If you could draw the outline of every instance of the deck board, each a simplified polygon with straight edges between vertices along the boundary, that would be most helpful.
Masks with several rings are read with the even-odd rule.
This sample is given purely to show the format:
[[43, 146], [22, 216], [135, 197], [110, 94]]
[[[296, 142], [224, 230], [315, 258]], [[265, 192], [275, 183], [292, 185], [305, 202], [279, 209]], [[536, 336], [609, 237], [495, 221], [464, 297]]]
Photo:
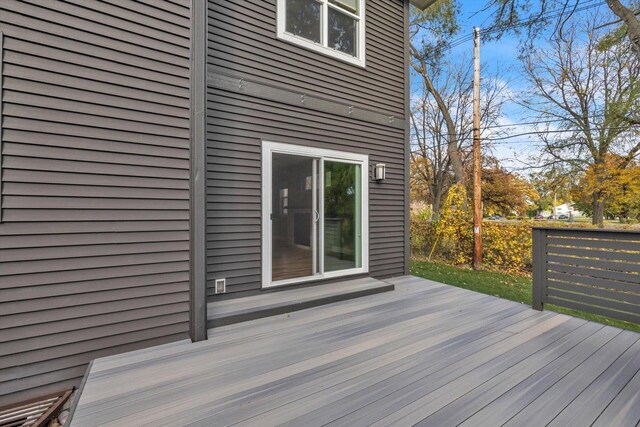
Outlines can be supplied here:
[[612, 364], [556, 417], [549, 425], [557, 427], [571, 424], [578, 425], [591, 425], [604, 412], [603, 403], [609, 401], [611, 396], [617, 396], [620, 392], [639, 371], [640, 361], [640, 339]]
[[489, 426], [502, 425], [526, 407], [533, 401], [548, 390], [553, 384], [582, 363], [596, 351], [608, 342], [615, 336], [621, 332], [615, 328], [605, 327], [601, 327], [596, 333], [584, 340], [569, 351], [532, 375], [526, 378], [485, 406], [479, 405], [472, 409], [476, 412], [460, 424], [468, 427], [477, 426]]
[[[506, 425], [511, 426], [524, 426], [545, 425], [551, 422], [556, 415], [563, 411], [566, 406], [617, 359], [632, 343], [638, 339], [637, 334], [630, 332], [622, 332], [614, 337], [611, 341], [597, 351], [586, 360], [557, 382], [516, 416], [511, 419]], [[608, 402], [595, 402], [594, 409], [602, 411], [606, 408]]]
[[559, 345], [551, 345], [544, 348], [540, 351], [512, 366], [496, 375], [490, 376], [491, 378], [469, 392], [469, 387], [457, 387], [454, 381], [450, 384], [454, 387], [450, 390], [451, 396], [450, 403], [422, 418], [421, 425], [457, 425], [475, 413], [476, 409], [487, 405], [528, 377], [533, 375], [541, 369], [568, 352], [584, 339], [591, 336], [603, 327], [592, 323], [588, 323], [581, 326]]
[[640, 419], [640, 334], [550, 312], [537, 312], [524, 305], [408, 276], [389, 280], [396, 290], [285, 314], [212, 329], [207, 342], [193, 343], [185, 341], [95, 360], [74, 415], [72, 426], [111, 425], [350, 425], [488, 425], [564, 424], [573, 418], [605, 425], [635, 425]]
[[633, 378], [602, 413], [592, 425], [594, 427], [623, 426], [631, 426], [640, 424], [639, 420], [640, 418], [640, 371]]

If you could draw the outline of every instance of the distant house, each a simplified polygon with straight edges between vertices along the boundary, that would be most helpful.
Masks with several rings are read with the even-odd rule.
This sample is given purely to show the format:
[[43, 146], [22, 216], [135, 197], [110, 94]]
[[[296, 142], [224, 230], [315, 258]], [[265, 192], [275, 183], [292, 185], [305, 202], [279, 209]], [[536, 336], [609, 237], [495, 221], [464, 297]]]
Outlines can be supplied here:
[[554, 208], [547, 210], [543, 211], [541, 214], [545, 216], [552, 215], [552, 214], [558, 216], [563, 215], [567, 215], [567, 216], [571, 215], [575, 217], [579, 217], [584, 216], [582, 212], [574, 208], [574, 205], [571, 203], [565, 203], [558, 205]]
[[564, 203], [555, 207], [555, 214], [558, 215], [563, 215], [563, 214], [567, 215], [571, 214], [574, 216], [583, 216], [583, 213], [574, 208], [573, 204], [569, 203]]
[[[392, 277], [409, 272], [408, 134], [408, 0], [209, 0], [40, 2], [0, 1], [1, 138], [0, 283], [0, 406], [79, 383], [91, 359], [191, 337], [192, 341], [206, 339], [206, 301], [241, 297], [304, 283], [322, 284], [340, 277]], [[432, 0], [414, 0], [418, 7], [427, 7]]]

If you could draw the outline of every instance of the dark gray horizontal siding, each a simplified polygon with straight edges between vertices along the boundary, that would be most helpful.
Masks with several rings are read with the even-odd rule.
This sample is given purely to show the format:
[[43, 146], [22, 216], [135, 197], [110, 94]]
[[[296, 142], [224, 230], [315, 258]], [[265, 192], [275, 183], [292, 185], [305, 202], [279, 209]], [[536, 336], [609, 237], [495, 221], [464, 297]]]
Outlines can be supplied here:
[[388, 179], [382, 183], [370, 182], [370, 270], [373, 277], [383, 277], [403, 274], [404, 262], [404, 130], [355, 120], [224, 91], [209, 87], [208, 99], [207, 188], [208, 216], [207, 220], [208, 256], [208, 285], [211, 290], [215, 278], [227, 278], [227, 292], [236, 292], [260, 289], [261, 283], [261, 141], [264, 140], [368, 154], [371, 163], [384, 162], [388, 169]]
[[382, 162], [387, 163], [387, 179], [381, 184], [370, 182], [370, 268], [372, 276], [381, 277], [404, 274], [405, 192], [404, 130], [402, 126], [386, 125], [388, 116], [404, 119], [404, 2], [397, 0], [368, 0], [366, 8], [367, 42], [367, 66], [363, 69], [276, 39], [276, 1], [247, 0], [243, 1], [209, 0], [209, 73], [244, 80], [249, 88], [261, 85], [338, 103], [343, 106], [385, 115], [382, 124], [352, 118], [325, 110], [315, 110], [311, 104], [305, 108], [256, 95], [252, 96], [227, 85], [210, 84], [207, 117], [207, 196], [208, 282], [210, 287], [215, 278], [226, 277], [228, 293], [260, 289], [261, 272], [261, 141], [265, 140], [369, 154], [371, 163]]
[[369, 0], [366, 4], [366, 69], [356, 67], [332, 58], [277, 39], [276, 34], [276, 1], [246, 0], [209, 0], [209, 59], [210, 71], [221, 74], [240, 77], [259, 83], [282, 86], [316, 96], [350, 103], [359, 108], [369, 109], [398, 117], [404, 117], [404, 52], [403, 47], [404, 21], [403, 4], [402, 0]]
[[78, 384], [90, 359], [186, 338], [189, 330], [189, 99], [190, 0], [124, 2], [120, 0], [47, 2], [32, 0], [3, 0], [0, 4], [0, 31], [4, 32], [3, 85], [2, 221], [0, 228], [0, 405]]

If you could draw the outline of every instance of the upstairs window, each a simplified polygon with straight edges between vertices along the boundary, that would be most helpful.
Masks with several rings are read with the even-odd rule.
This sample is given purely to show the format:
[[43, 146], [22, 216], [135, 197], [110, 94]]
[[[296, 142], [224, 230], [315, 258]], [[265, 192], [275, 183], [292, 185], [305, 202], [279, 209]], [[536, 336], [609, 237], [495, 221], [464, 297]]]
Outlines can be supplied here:
[[278, 37], [285, 40], [359, 66], [365, 66], [365, 37], [364, 0], [278, 0]]

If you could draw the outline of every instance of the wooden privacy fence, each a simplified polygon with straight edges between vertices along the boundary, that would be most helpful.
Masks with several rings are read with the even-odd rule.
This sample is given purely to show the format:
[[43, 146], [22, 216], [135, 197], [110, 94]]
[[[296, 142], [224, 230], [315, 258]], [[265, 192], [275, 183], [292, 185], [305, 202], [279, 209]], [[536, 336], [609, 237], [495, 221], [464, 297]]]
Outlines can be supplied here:
[[533, 309], [543, 310], [543, 305], [547, 303], [610, 317], [631, 322], [640, 323], [640, 231], [621, 230], [569, 229], [534, 227], [533, 232]]

